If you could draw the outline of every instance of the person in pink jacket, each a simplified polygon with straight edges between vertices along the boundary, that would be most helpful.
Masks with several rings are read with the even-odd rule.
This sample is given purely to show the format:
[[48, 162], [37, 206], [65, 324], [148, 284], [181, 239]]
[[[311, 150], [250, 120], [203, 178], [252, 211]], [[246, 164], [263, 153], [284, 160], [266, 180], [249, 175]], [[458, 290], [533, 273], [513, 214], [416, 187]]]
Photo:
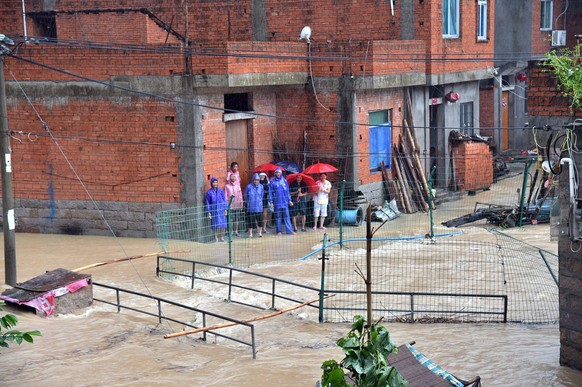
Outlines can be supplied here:
[[[227, 202], [230, 203], [229, 220], [228, 218], [229, 231], [236, 236], [239, 236], [239, 225], [242, 220], [244, 220], [243, 199], [242, 191], [239, 183], [235, 174], [231, 174], [229, 177], [229, 180], [225, 186], [224, 190]], [[232, 203], [230, 200], [231, 196], [233, 196]]]

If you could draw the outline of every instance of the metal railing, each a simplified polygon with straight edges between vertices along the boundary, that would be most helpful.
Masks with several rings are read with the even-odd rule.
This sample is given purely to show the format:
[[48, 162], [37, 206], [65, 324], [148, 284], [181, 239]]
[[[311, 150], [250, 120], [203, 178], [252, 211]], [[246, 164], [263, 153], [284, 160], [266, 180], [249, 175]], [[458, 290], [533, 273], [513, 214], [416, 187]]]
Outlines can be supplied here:
[[[276, 300], [279, 299], [297, 303], [303, 303], [304, 301], [280, 294], [277, 294], [277, 284], [285, 284], [293, 287], [297, 287], [315, 293], [319, 297], [320, 289], [300, 284], [270, 276], [251, 272], [229, 266], [220, 265], [197, 261], [164, 256], [158, 256], [156, 272], [158, 277], [165, 274], [175, 276], [191, 278], [190, 288], [194, 288], [195, 281], [204, 281], [221, 284], [228, 286], [227, 300], [231, 302], [257, 308], [261, 307], [235, 300], [232, 298], [233, 289], [242, 289], [269, 296], [271, 299], [270, 309], [276, 309]], [[243, 285], [235, 282], [233, 273], [237, 273], [263, 279], [270, 283], [270, 291], [260, 289]], [[215, 279], [201, 277], [196, 275], [196, 268], [207, 267], [214, 268], [229, 272], [228, 281], [223, 281]], [[191, 268], [188, 273], [175, 271], [166, 268], [162, 268], [161, 260], [173, 262], [182, 262]], [[312, 305], [306, 305], [313, 308], [319, 308]]]
[[[261, 308], [255, 305], [233, 300], [233, 289], [241, 289], [270, 296], [271, 300], [271, 309], [276, 309], [276, 298], [297, 303], [303, 303], [303, 301], [277, 293], [277, 284], [284, 284], [304, 289], [317, 294], [320, 298], [319, 306], [306, 305], [319, 310], [319, 322], [324, 322], [324, 314], [325, 310], [334, 311], [365, 311], [365, 307], [360, 308], [348, 307], [326, 307], [322, 295], [329, 294], [339, 295], [343, 294], [358, 295], [366, 295], [363, 291], [353, 291], [327, 289], [323, 290], [273, 277], [227, 266], [164, 256], [157, 256], [157, 276], [167, 275], [190, 278], [190, 288], [194, 288], [195, 281], [203, 281], [220, 284], [227, 287], [227, 299], [232, 302], [256, 308]], [[394, 296], [405, 296], [409, 299], [408, 306], [400, 309], [374, 308], [373, 311], [391, 313], [407, 313], [410, 317], [410, 321], [414, 323], [416, 314], [429, 313], [444, 315], [500, 315], [504, 324], [508, 320], [508, 297], [504, 295], [476, 294], [435, 293], [427, 292], [398, 292], [372, 291], [374, 297], [383, 295]], [[415, 299], [426, 296], [460, 299], [464, 298], [500, 300], [500, 305], [490, 310], [458, 309], [430, 309], [418, 308], [415, 303]], [[271, 285], [269, 291], [236, 283], [233, 274], [235, 272], [269, 281]], [[196, 274], [196, 270], [204, 267], [209, 267], [228, 272], [228, 280], [224, 281], [212, 278], [205, 278]], [[163, 262], [180, 262], [185, 264], [188, 270], [177, 271], [162, 268]]]
[[[207, 333], [248, 346], [252, 348], [253, 359], [256, 359], [256, 347], [254, 325], [247, 322], [231, 318], [204, 310], [146, 294], [141, 293], [108, 285], [93, 282], [93, 285], [100, 288], [111, 290], [115, 292], [115, 302], [110, 301], [94, 297], [92, 300], [115, 306], [119, 313], [122, 309], [126, 309], [150, 316], [157, 317], [160, 324], [163, 321], [169, 321], [195, 329], [207, 327], [207, 316], [209, 316], [243, 326], [250, 328], [250, 341], [242, 340], [232, 336], [212, 331], [203, 331], [203, 340], [207, 341]], [[185, 321], [170, 317], [164, 313], [163, 305], [178, 307], [177, 308], [202, 314], [202, 327], [200, 327]], [[133, 307], [127, 304], [123, 304], [121, 298], [121, 294], [126, 294], [154, 300], [157, 305], [157, 312], [151, 312], [146, 310]]]
[[[507, 323], [508, 319], [508, 297], [504, 295], [463, 294], [420, 292], [394, 292], [372, 291], [374, 298], [381, 296], [405, 296], [408, 300], [408, 307], [394, 308], [380, 308], [374, 307], [371, 311], [394, 315], [394, 318], [389, 318], [384, 320], [394, 320], [400, 322], [410, 322], [438, 320], [436, 317], [416, 319], [416, 315], [424, 313], [428, 313], [432, 316], [448, 316], [445, 320], [449, 322], [455, 320], [455, 317], [463, 315], [496, 315], [501, 316], [502, 323]], [[497, 299], [500, 303], [499, 307], [489, 310], [449, 309], [428, 308], [424, 307], [418, 308], [414, 301], [422, 297], [439, 297], [460, 299], [464, 298], [481, 299]], [[365, 305], [362, 307], [326, 307], [325, 310], [359, 312], [364, 313], [366, 310]], [[331, 294], [341, 294], [362, 295], [364, 298], [367, 292], [361, 291], [327, 290]], [[471, 320], [464, 317], [463, 322], [468, 322]], [[436, 299], [431, 299], [432, 303]]]

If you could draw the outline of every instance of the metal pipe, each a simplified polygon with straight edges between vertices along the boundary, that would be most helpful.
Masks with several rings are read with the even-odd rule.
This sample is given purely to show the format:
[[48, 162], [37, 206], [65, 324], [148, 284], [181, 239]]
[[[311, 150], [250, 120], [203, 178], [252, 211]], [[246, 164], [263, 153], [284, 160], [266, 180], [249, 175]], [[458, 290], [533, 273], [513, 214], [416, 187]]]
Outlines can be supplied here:
[[27, 30], [26, 17], [25, 0], [22, 0], [22, 8], [23, 26], [23, 32], [24, 40], [26, 43], [27, 39]]
[[568, 163], [569, 169], [569, 196], [571, 207], [571, 211], [569, 223], [570, 233], [570, 238], [575, 241], [580, 239], [580, 230], [577, 225], [576, 218], [576, 208], [577, 204], [576, 202], [577, 190], [578, 188], [576, 184], [575, 178], [574, 163], [571, 158], [563, 158], [560, 160], [560, 164]]

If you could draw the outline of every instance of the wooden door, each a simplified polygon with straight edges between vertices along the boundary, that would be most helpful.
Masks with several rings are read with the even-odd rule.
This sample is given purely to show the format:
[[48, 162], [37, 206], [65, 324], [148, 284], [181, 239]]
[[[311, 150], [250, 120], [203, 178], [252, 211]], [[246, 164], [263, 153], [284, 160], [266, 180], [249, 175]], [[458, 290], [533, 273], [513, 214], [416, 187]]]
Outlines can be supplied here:
[[226, 154], [226, 165], [229, 167], [232, 162], [236, 161], [239, 165], [239, 170], [241, 178], [241, 187], [243, 190], [250, 181], [251, 177], [251, 172], [249, 168], [248, 126], [247, 120], [234, 120], [226, 122], [226, 145], [227, 149]]
[[502, 94], [501, 104], [502, 108], [502, 116], [501, 139], [501, 151], [509, 149], [509, 128], [508, 130], [509, 122], [509, 91], [503, 91]]

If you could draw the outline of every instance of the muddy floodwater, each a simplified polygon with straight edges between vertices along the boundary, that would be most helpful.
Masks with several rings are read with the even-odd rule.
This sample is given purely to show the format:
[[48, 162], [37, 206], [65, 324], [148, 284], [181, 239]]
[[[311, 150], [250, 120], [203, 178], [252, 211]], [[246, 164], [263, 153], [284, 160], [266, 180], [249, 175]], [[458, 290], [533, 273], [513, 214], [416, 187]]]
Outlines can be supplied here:
[[[342, 354], [334, 342], [349, 330], [349, 323], [318, 323], [312, 312], [301, 309], [256, 323], [257, 359], [253, 360], [250, 348], [210, 337], [207, 343], [199, 340], [200, 336], [187, 336], [164, 340], [163, 335], [179, 329], [174, 325], [159, 324], [156, 318], [123, 311], [119, 314], [112, 306], [96, 303], [92, 306], [73, 314], [44, 318], [9, 307], [5, 309], [16, 314], [20, 321], [18, 328], [22, 330], [39, 330], [43, 333], [34, 343], [0, 350], [0, 384], [15, 386], [101, 386], [105, 385], [128, 386], [170, 385], [183, 386], [314, 386], [321, 374], [320, 366], [324, 360], [334, 358], [340, 361]], [[416, 347], [455, 375], [465, 379], [480, 375], [484, 386], [582, 386], [582, 372], [559, 366], [559, 329], [557, 325], [488, 324], [416, 324], [386, 323], [396, 345], [416, 340]], [[74, 269], [99, 262], [159, 252], [156, 240], [87, 236], [17, 234], [17, 281], [22, 282], [55, 268]], [[242, 309], [226, 302], [220, 297], [197, 298], [192, 290], [155, 277], [155, 256], [91, 268], [87, 272], [93, 275], [93, 281], [132, 289], [243, 319], [270, 313], [256, 309]], [[271, 263], [267, 271], [271, 273], [285, 273], [289, 277], [303, 278], [317, 263], [294, 261]], [[3, 265], [0, 272], [3, 290], [5, 290]]]

